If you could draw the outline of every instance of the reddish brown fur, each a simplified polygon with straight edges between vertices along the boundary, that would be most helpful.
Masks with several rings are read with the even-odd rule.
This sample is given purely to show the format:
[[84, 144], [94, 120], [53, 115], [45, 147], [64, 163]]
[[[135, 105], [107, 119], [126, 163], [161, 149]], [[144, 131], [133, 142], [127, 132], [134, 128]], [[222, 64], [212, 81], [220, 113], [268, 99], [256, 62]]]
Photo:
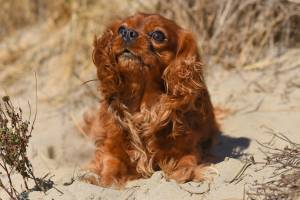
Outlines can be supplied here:
[[[181, 28], [173, 22], [158, 15], [137, 14], [122, 21], [117, 21], [110, 26], [99, 39], [95, 39], [94, 45], [93, 60], [97, 68], [97, 74], [100, 81], [99, 89], [103, 99], [100, 104], [100, 110], [87, 116], [84, 128], [87, 134], [95, 139], [97, 150], [90, 169], [101, 177], [99, 184], [105, 186], [122, 185], [128, 180], [144, 177], [149, 177], [156, 170], [163, 170], [166, 176], [179, 182], [184, 182], [192, 180], [199, 181], [203, 179], [203, 169], [201, 165], [203, 153], [210, 145], [219, 131], [216, 123], [210, 98], [203, 77], [202, 66], [198, 53], [196, 43], [191, 33]], [[140, 34], [131, 44], [125, 44], [118, 33], [118, 28], [122, 25], [133, 29]], [[157, 42], [146, 34], [157, 29], [163, 31], [168, 39], [163, 42]], [[138, 57], [130, 59], [119, 56], [126, 48]]]

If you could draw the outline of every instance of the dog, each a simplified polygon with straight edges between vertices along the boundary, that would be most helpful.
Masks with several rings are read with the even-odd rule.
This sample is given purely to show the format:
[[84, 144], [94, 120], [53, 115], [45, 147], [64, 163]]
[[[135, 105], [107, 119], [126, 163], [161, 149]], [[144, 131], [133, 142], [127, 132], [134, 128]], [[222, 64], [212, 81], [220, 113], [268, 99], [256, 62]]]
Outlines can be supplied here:
[[117, 20], [109, 26], [100, 38], [95, 38], [92, 57], [97, 70], [97, 76], [100, 82], [99, 87], [101, 98], [99, 109], [91, 112], [85, 116], [84, 132], [95, 140], [96, 153], [88, 169], [98, 175], [99, 179], [90, 182], [106, 187], [115, 186], [121, 186], [130, 180], [149, 177], [157, 170], [162, 170], [167, 178], [182, 183], [189, 181], [202, 181], [205, 177], [204, 155], [210, 148], [219, 132], [208, 90], [203, 75], [203, 66], [198, 53], [197, 44], [192, 33], [180, 27], [176, 23], [157, 14], [149, 14], [139, 13], [122, 20]]

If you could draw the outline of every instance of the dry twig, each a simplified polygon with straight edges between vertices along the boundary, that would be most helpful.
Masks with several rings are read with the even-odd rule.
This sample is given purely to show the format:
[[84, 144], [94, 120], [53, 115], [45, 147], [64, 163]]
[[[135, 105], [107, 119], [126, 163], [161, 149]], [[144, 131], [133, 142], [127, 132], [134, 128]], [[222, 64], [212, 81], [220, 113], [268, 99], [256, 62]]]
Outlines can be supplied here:
[[254, 200], [260, 199], [267, 200], [276, 200], [282, 199], [295, 200], [300, 197], [300, 144], [293, 142], [287, 137], [284, 134], [276, 132], [268, 127], [268, 132], [273, 135], [272, 142], [276, 138], [287, 143], [287, 145], [282, 149], [274, 147], [271, 143], [263, 144], [258, 142], [262, 147], [261, 151], [265, 154], [265, 160], [264, 167], [271, 167], [275, 169], [272, 176], [265, 182], [261, 183], [255, 182], [250, 188], [247, 192], [247, 199]]

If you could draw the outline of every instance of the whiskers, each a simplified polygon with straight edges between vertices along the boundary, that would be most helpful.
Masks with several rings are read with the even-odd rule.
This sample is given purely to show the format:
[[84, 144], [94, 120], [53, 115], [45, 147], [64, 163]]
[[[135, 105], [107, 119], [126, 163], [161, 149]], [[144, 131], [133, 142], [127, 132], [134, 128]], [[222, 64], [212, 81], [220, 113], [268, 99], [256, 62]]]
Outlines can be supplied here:
[[90, 79], [92, 80], [88, 80], [81, 83], [80, 86], [83, 86], [91, 82], [95, 82], [93, 81], [98, 82], [100, 81], [97, 79]]

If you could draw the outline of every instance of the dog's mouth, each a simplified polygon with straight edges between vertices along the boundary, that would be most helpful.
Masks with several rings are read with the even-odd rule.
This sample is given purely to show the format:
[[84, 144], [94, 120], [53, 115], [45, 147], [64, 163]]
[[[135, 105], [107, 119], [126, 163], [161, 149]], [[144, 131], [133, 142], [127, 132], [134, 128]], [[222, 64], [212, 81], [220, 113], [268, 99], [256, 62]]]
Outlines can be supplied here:
[[127, 61], [131, 61], [140, 62], [140, 60], [139, 56], [138, 56], [134, 53], [128, 49], [125, 49], [117, 55], [117, 61], [120, 62], [125, 61], [123, 60]]

